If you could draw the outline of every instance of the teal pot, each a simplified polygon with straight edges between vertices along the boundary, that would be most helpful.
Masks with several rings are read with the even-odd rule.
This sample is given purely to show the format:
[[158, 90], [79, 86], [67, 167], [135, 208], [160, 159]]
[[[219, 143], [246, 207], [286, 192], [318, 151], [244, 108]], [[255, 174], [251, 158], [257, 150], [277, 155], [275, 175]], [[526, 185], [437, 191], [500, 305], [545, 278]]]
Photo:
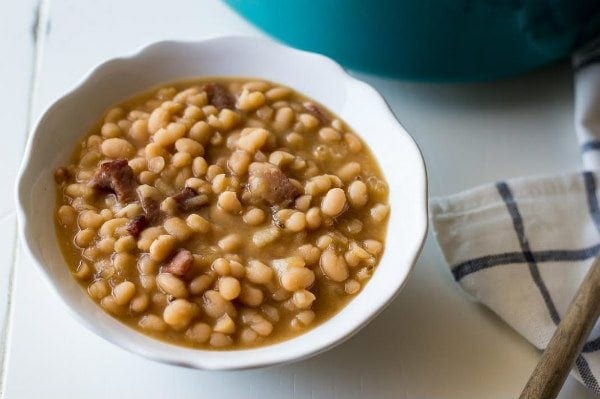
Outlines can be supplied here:
[[328, 55], [349, 68], [403, 79], [443, 81], [468, 81], [492, 79], [521, 73], [564, 58], [576, 48], [600, 33], [600, 0], [346, 0], [225, 0], [233, 9], [269, 34], [296, 47]]

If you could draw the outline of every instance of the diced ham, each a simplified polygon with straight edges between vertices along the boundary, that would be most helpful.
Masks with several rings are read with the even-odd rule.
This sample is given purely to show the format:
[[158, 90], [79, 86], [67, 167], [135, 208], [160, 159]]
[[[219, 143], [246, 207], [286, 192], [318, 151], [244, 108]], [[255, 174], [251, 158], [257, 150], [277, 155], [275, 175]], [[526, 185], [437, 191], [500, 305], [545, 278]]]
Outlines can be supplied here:
[[203, 86], [203, 90], [207, 93], [209, 103], [220, 109], [224, 108], [235, 109], [235, 105], [236, 101], [234, 96], [224, 87], [218, 84], [214, 83], [210, 83]]
[[126, 227], [127, 232], [133, 236], [133, 237], [137, 238], [144, 229], [149, 225], [149, 221], [145, 215], [139, 215], [132, 218], [129, 222]]
[[184, 187], [181, 191], [181, 192], [177, 194], [172, 197], [178, 204], [184, 202], [189, 199], [197, 195], [197, 193], [193, 188], [189, 187]]
[[159, 220], [161, 214], [160, 207], [160, 203], [164, 197], [161, 191], [154, 187], [145, 184], [141, 184], [143, 185], [138, 186], [137, 191], [138, 198], [149, 224], [153, 224]]
[[157, 221], [160, 215], [160, 204], [155, 198], [149, 197], [144, 197], [139, 194], [139, 197], [142, 208], [149, 223], [153, 223]]
[[253, 162], [249, 168], [248, 188], [251, 194], [252, 198], [264, 200], [271, 205], [276, 205], [284, 207], [290, 204], [295, 198], [301, 194], [299, 190], [279, 168], [269, 163], [263, 162]]
[[137, 185], [132, 168], [128, 164], [127, 159], [117, 159], [117, 160], [102, 163], [99, 169], [88, 184], [95, 189], [106, 190], [114, 192], [120, 202], [127, 203], [135, 201], [137, 196], [135, 190]]
[[188, 272], [194, 264], [194, 258], [192, 253], [188, 250], [184, 249], [181, 249], [176, 252], [165, 266], [163, 266], [162, 271], [168, 273], [181, 277], [185, 277]]
[[189, 187], [185, 187], [181, 192], [172, 197], [177, 204], [179, 210], [185, 212], [190, 212], [198, 209], [207, 204], [208, 204], [209, 200], [208, 196], [204, 194], [199, 194], [193, 189]]
[[318, 119], [321, 124], [326, 126], [330, 124], [330, 119], [327, 115], [322, 109], [322, 108], [317, 105], [311, 101], [303, 103], [303, 107], [304, 107], [306, 111]]

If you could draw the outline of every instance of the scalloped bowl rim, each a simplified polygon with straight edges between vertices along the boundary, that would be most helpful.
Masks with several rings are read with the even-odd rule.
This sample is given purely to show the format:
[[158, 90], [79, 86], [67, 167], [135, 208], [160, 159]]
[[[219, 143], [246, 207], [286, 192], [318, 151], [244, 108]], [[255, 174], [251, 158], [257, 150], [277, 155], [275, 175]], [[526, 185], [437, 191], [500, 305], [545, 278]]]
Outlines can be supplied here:
[[[155, 361], [198, 369], [217, 370], [245, 369], [297, 361], [327, 350], [349, 338], [367, 324], [389, 304], [402, 288], [422, 248], [427, 231], [427, 180], [424, 161], [415, 142], [397, 120], [380, 94], [369, 85], [352, 77], [339, 65], [325, 56], [295, 49], [265, 39], [237, 36], [228, 36], [196, 41], [161, 41], [143, 47], [129, 56], [113, 58], [93, 68], [79, 83], [49, 106], [39, 118], [29, 138], [17, 179], [16, 196], [19, 236], [27, 253], [48, 284], [77, 321], [99, 336], [125, 349]], [[56, 167], [58, 156], [40, 150], [44, 137], [52, 128], [53, 118], [60, 118], [62, 108], [74, 107], [80, 96], [112, 69], [134, 64], [174, 51], [192, 58], [204, 52], [221, 51], [223, 47], [233, 51], [234, 57], [248, 48], [261, 51], [275, 63], [280, 62], [281, 66], [269, 66], [272, 72], [260, 77], [266, 79], [275, 71], [286, 76], [285, 68], [292, 69], [298, 65], [314, 74], [319, 83], [305, 81], [299, 76], [292, 77], [311, 89], [305, 90], [290, 86], [326, 105], [346, 121], [364, 110], [378, 117], [376, 123], [391, 136], [380, 136], [382, 140], [392, 140], [390, 144], [398, 144], [403, 159], [375, 150], [370, 131], [354, 129], [369, 145], [380, 164], [390, 186], [390, 200], [391, 210], [385, 251], [378, 268], [361, 292], [333, 317], [301, 335], [275, 344], [251, 349], [223, 351], [213, 351], [185, 348], [148, 337], [124, 325], [106, 314], [84, 294], [74, 278], [67, 282], [57, 276], [53, 266], [66, 268], [65, 262], [49, 261], [49, 252], [55, 257], [58, 249], [56, 237], [39, 236], [40, 226], [35, 227], [36, 220], [32, 197], [38, 198], [35, 189], [46, 190], [52, 184], [48, 166]], [[330, 103], [338, 102], [337, 108], [306, 92], [322, 90], [317, 85], [326, 85], [331, 81], [343, 83], [343, 100], [337, 99], [338, 94], [323, 90], [322, 96], [332, 96]], [[401, 206], [391, 201], [396, 191], [411, 197]], [[394, 235], [403, 239], [401, 244], [390, 242], [390, 231], [397, 224], [403, 224]], [[46, 156], [45, 167], [34, 167], [34, 156]], [[382, 157], [393, 166], [403, 166], [398, 170], [386, 170], [382, 164]], [[156, 79], [155, 85], [174, 79]], [[69, 284], [69, 290], [60, 289], [59, 284]], [[80, 299], [70, 284], [80, 290]], [[402, 191], [407, 184], [411, 191]], [[397, 175], [401, 175], [404, 180], [398, 181]], [[229, 73], [222, 76], [237, 75]]]

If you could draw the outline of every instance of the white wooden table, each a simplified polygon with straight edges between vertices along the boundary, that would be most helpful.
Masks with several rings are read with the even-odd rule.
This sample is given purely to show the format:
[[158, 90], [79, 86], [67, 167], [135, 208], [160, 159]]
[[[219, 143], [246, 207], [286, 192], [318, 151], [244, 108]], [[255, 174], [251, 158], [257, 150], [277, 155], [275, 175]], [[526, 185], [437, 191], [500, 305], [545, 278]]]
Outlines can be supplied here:
[[[171, 0], [163, 1], [20, 0], [0, 3], [0, 127], [0, 181], [4, 195], [0, 197], [0, 252], [2, 256], [0, 275], [0, 398], [167, 398], [215, 397], [220, 398], [515, 398], [537, 359], [539, 353], [488, 310], [470, 301], [455, 285], [434, 241], [430, 237], [421, 258], [404, 291], [383, 314], [350, 341], [313, 359], [282, 367], [242, 372], [202, 372], [163, 365], [134, 356], [93, 335], [75, 322], [41, 280], [15, 238], [16, 223], [11, 191], [29, 128], [48, 104], [76, 83], [93, 66], [110, 57], [126, 54], [149, 42], [169, 38], [192, 39], [229, 34], [261, 34], [218, 1]], [[428, 163], [431, 195], [447, 194], [495, 179], [512, 176], [561, 172], [579, 168], [579, 157], [573, 132], [571, 77], [567, 66], [558, 66], [517, 79], [495, 83], [471, 85], [414, 84], [359, 75], [383, 93], [404, 125], [418, 142]], [[594, 397], [570, 378], [561, 398], [590, 398]]]

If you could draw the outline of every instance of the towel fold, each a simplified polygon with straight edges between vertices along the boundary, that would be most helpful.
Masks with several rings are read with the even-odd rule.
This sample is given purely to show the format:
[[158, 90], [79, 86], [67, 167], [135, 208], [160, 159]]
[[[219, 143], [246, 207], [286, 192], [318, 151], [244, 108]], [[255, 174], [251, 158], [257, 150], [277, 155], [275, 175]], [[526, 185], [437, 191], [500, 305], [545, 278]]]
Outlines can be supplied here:
[[[600, 255], [600, 204], [599, 200], [600, 170], [600, 39], [593, 42], [574, 55], [576, 130], [583, 158], [584, 171], [560, 176], [518, 178], [486, 185], [444, 198], [431, 199], [431, 218], [437, 240], [454, 277], [462, 289], [493, 311], [538, 348], [544, 349], [595, 257]], [[600, 395], [600, 322], [595, 327], [581, 354], [577, 358], [573, 374], [596, 394]]]

